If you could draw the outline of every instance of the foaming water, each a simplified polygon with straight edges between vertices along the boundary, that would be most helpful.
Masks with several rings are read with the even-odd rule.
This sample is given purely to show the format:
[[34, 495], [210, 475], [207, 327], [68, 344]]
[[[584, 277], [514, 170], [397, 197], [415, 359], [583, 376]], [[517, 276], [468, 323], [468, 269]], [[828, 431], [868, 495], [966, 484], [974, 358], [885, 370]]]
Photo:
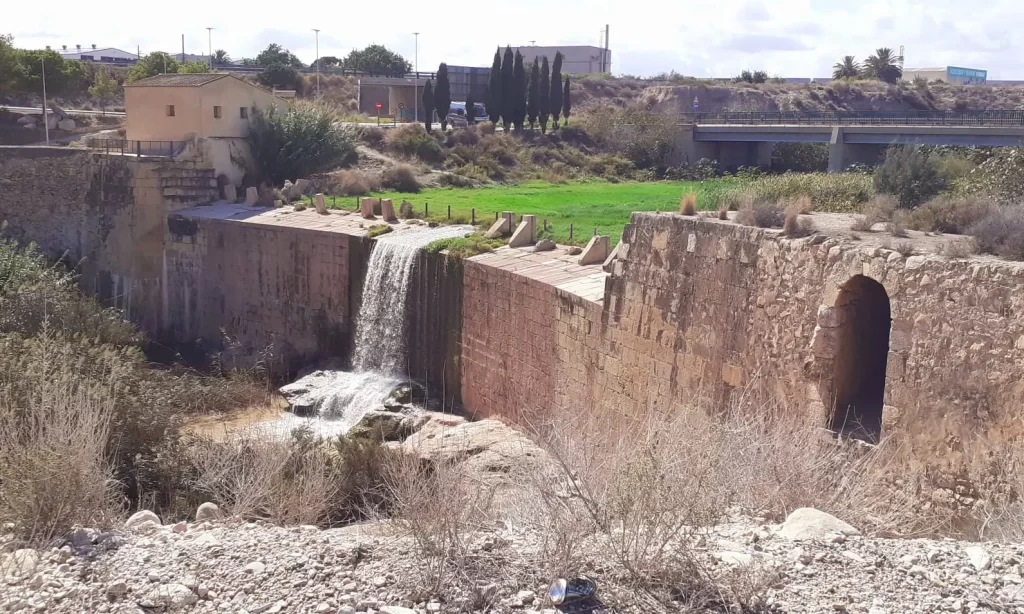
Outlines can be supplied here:
[[352, 372], [317, 372], [322, 381], [309, 390], [305, 406], [312, 408], [318, 417], [331, 423], [329, 431], [345, 432], [359, 421], [367, 411], [377, 408], [406, 379], [408, 354], [408, 300], [420, 250], [433, 241], [464, 236], [473, 230], [465, 225], [435, 228], [406, 227], [378, 238], [368, 261], [361, 305], [357, 316], [353, 368]]

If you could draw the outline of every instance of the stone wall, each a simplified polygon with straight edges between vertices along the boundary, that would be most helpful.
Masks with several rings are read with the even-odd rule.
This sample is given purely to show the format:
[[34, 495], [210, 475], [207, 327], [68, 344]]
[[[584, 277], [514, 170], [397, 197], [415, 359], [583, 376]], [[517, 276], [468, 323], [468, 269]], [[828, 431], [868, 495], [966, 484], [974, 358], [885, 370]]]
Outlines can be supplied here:
[[290, 364], [323, 356], [346, 356], [352, 330], [352, 315], [357, 306], [350, 291], [350, 267], [361, 267], [363, 238], [348, 234], [174, 214], [168, 220], [163, 309], [168, 326], [164, 332], [170, 338], [180, 341], [203, 339], [216, 342], [226, 333], [240, 354], [254, 355], [273, 345], [279, 358]]

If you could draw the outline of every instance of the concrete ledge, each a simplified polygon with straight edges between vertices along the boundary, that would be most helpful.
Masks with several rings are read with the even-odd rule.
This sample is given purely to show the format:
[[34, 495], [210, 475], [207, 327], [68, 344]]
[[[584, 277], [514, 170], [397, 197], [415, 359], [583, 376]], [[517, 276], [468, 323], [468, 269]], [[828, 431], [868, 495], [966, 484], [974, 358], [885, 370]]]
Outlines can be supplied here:
[[536, 215], [523, 215], [522, 220], [509, 241], [509, 247], [524, 247], [535, 243], [537, 231], [536, 228]]
[[579, 264], [584, 265], [599, 264], [603, 264], [609, 255], [610, 249], [610, 240], [608, 236], [599, 235], [593, 237], [584, 249], [579, 259]]

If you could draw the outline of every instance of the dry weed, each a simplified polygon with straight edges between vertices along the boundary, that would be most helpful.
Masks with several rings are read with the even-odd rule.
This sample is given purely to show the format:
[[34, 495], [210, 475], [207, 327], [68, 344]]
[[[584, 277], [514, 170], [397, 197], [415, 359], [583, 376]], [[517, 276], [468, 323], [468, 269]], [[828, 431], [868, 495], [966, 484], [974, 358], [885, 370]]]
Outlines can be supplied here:
[[683, 196], [680, 202], [680, 213], [687, 216], [696, 216], [696, 204], [697, 198], [695, 193], [689, 192]]
[[719, 205], [717, 218], [720, 220], [728, 220], [728, 215], [729, 209], [728, 205], [723, 203]]
[[801, 203], [793, 203], [787, 208], [783, 225], [783, 232], [787, 237], [794, 238], [804, 237], [812, 233], [814, 229], [813, 221], [808, 217], [801, 217], [802, 210]]

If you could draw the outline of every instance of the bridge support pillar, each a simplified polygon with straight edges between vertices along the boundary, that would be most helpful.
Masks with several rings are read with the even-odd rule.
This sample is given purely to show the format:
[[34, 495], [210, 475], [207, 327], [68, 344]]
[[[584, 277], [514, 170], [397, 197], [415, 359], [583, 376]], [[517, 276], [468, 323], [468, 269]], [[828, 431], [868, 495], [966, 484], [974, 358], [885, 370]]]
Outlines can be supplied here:
[[853, 164], [860, 163], [873, 165], [879, 162], [885, 147], [884, 145], [868, 144], [848, 144], [844, 142], [843, 127], [833, 127], [830, 141], [828, 165], [828, 172], [841, 172]]

